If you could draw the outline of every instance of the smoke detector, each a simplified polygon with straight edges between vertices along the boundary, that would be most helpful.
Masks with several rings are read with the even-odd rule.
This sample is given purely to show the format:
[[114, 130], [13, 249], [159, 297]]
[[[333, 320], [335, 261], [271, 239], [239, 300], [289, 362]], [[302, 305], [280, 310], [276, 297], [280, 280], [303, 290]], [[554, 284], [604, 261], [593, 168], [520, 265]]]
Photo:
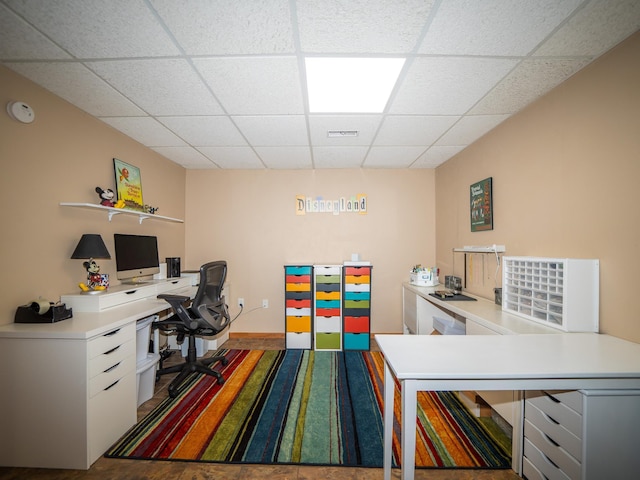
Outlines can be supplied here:
[[358, 135], [358, 131], [356, 130], [330, 130], [326, 133], [329, 138], [348, 137], [357, 137]]

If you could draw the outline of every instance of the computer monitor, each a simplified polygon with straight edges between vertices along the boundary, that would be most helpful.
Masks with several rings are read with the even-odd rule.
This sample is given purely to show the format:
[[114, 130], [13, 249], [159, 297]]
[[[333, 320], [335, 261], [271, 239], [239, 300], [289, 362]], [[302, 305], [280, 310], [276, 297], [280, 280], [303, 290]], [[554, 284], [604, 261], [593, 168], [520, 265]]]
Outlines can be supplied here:
[[114, 234], [114, 246], [116, 262], [116, 274], [117, 278], [125, 283], [142, 283], [152, 279], [153, 274], [159, 273], [159, 259], [157, 241], [157, 237], [153, 236], [122, 234]]

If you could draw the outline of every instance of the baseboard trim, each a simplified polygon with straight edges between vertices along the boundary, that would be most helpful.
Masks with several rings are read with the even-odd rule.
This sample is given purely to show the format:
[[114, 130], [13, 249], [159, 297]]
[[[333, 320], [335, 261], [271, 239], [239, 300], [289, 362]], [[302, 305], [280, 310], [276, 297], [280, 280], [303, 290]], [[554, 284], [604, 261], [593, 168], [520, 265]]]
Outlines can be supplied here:
[[272, 333], [250, 332], [230, 332], [228, 337], [232, 339], [245, 338], [258, 338], [279, 339], [285, 339], [285, 333]]

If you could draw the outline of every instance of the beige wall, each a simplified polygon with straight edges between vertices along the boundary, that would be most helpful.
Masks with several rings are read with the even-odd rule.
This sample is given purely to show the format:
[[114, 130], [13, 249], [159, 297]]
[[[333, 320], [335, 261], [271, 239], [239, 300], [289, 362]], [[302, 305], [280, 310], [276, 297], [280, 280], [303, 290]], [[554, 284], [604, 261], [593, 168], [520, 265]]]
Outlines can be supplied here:
[[[100, 260], [101, 272], [110, 274], [115, 283], [115, 264], [112, 233], [158, 234], [160, 256], [184, 256], [184, 224], [166, 223], [149, 219], [140, 226], [136, 218], [119, 216], [108, 222], [106, 213], [60, 207], [59, 202], [77, 202], [100, 203], [94, 187], [114, 188], [113, 158], [117, 157], [141, 168], [144, 201], [160, 208], [157, 214], [184, 219], [185, 170], [13, 72], [0, 65], [0, 165], [0, 212], [2, 228], [0, 239], [2, 274], [0, 278], [0, 324], [13, 322], [16, 307], [40, 296], [57, 301], [62, 294], [78, 291], [77, 283], [87, 279], [81, 261], [69, 258], [83, 233], [101, 233], [113, 260]], [[14, 121], [6, 114], [5, 107], [9, 101], [24, 101], [35, 110], [35, 122], [27, 125]]]
[[[569, 80], [436, 170], [437, 205], [437, 264], [449, 272], [454, 261], [451, 248], [467, 245], [506, 244], [508, 255], [522, 255], [600, 259], [600, 324], [601, 332], [640, 342], [640, 324], [636, 298], [640, 245], [640, 217], [638, 213], [638, 184], [640, 173], [640, 34], [636, 34]], [[493, 231], [471, 233], [469, 223], [469, 185], [488, 176], [493, 178], [495, 227]], [[494, 282], [495, 262], [491, 256], [485, 256], [485, 275], [481, 276], [483, 256], [473, 255], [475, 283], [468, 288], [490, 298]], [[463, 274], [462, 255], [455, 255], [456, 273]]]
[[[372, 288], [372, 330], [376, 332], [401, 332], [401, 282], [408, 280], [409, 269], [416, 263], [433, 264], [435, 257], [434, 170], [346, 170], [246, 171], [213, 171], [187, 171], [186, 261], [192, 267], [216, 259], [226, 259], [229, 265], [230, 305], [233, 314], [237, 311], [237, 297], [244, 297], [246, 306], [245, 312], [261, 305], [262, 299], [269, 299], [269, 308], [242, 314], [232, 326], [232, 331], [251, 332], [284, 332], [284, 263], [340, 264], [356, 253], [373, 265]], [[368, 214], [343, 213], [337, 216], [327, 213], [310, 213], [302, 217], [295, 214], [295, 196], [299, 194], [335, 199], [361, 193], [368, 195]]]

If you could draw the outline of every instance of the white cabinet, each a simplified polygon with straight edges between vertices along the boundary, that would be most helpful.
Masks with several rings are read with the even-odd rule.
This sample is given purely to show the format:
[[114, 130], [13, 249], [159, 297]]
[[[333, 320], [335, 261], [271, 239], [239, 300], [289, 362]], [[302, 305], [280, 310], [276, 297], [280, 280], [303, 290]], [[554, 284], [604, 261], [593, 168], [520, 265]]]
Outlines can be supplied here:
[[0, 372], [6, 387], [0, 398], [0, 410], [4, 413], [0, 421], [0, 465], [6, 466], [81, 469], [86, 469], [136, 421], [136, 383], [135, 324], [131, 323], [89, 339], [53, 338], [0, 338]]
[[587, 480], [635, 478], [640, 468], [640, 458], [636, 451], [637, 433], [640, 429], [640, 390], [585, 390], [581, 391], [527, 391], [525, 395], [524, 416], [524, 449], [522, 471], [524, 477], [530, 480], [558, 479]]
[[568, 332], [599, 332], [599, 261], [592, 259], [568, 259], [525, 257], [503, 257], [503, 275], [502, 308], [536, 322]]

